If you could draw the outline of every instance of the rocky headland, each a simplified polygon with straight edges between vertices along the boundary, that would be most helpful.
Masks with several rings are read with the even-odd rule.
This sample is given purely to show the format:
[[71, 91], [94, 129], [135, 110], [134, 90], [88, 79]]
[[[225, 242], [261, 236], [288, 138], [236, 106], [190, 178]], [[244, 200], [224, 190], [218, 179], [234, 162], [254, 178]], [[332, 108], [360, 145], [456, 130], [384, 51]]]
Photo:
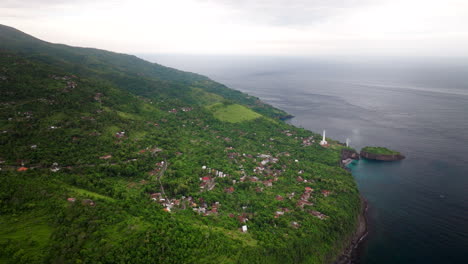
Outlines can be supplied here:
[[378, 147], [364, 147], [360, 152], [360, 157], [367, 159], [373, 160], [384, 161], [396, 161], [404, 159], [406, 157], [399, 152], [387, 149], [388, 148]]

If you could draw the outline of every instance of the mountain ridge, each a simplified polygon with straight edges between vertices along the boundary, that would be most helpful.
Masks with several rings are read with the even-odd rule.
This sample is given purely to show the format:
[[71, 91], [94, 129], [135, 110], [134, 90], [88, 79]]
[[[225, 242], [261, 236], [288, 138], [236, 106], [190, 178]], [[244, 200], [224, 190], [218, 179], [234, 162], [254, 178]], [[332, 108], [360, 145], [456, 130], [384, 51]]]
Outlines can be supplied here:
[[329, 138], [329, 148], [319, 146], [320, 135], [289, 125], [278, 119], [287, 113], [262, 102], [257, 98], [228, 88], [201, 75], [186, 73], [119, 54], [48, 44], [17, 31], [0, 26], [0, 174], [3, 182], [0, 189], [0, 261], [7, 263], [120, 263], [326, 263], [334, 261], [346, 244], [356, 225], [360, 204], [357, 187], [350, 173], [339, 166], [342, 144]]

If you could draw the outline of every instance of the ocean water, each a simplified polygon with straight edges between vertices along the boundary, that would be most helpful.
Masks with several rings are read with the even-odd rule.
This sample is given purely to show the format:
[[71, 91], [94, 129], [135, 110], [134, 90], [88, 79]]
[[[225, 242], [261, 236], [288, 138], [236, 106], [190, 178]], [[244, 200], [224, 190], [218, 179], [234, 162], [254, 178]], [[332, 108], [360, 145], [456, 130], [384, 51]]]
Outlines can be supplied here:
[[360, 160], [350, 166], [361, 193], [369, 202], [369, 235], [359, 250], [358, 263], [467, 263], [468, 255], [468, 60], [444, 59], [412, 59], [398, 58], [364, 59], [340, 58], [336, 59], [306, 58], [244, 57], [147, 55], [140, 55], [148, 60], [185, 70], [203, 74], [232, 88], [246, 92], [294, 115], [290, 123], [319, 133], [325, 128], [329, 137], [343, 141], [349, 138], [352, 146], [358, 149], [367, 145], [383, 146], [400, 151], [407, 156], [406, 160], [391, 163]]

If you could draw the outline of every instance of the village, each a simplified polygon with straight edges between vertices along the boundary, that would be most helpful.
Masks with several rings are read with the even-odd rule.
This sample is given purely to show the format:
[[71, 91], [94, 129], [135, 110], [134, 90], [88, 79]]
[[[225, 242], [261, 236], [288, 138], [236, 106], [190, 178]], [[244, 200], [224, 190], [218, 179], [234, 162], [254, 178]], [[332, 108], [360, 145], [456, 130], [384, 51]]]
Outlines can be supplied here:
[[[260, 193], [264, 192], [265, 188], [272, 188], [286, 170], [288, 165], [282, 164], [279, 170], [275, 165], [279, 162], [281, 157], [285, 157], [290, 158], [290, 153], [286, 152], [279, 153], [276, 157], [270, 154], [259, 154], [255, 155], [236, 152], [233, 147], [227, 147], [225, 150], [227, 158], [240, 165], [241, 176], [237, 179], [226, 173], [220, 170], [208, 167], [204, 164], [201, 168], [202, 175], [199, 179], [199, 187], [200, 193], [213, 191], [217, 185], [217, 180], [224, 178], [230, 179], [231, 186], [221, 188], [225, 194], [233, 194], [236, 190], [236, 184], [243, 183], [249, 183], [254, 184], [256, 193]], [[231, 218], [236, 218], [240, 226], [239, 229], [242, 232], [248, 232], [248, 224], [249, 219], [255, 216], [255, 212], [223, 212], [221, 203], [218, 201], [212, 203], [208, 203], [201, 197], [196, 199], [191, 196], [182, 196], [179, 198], [171, 198], [166, 196], [161, 184], [162, 192], [149, 193], [150, 200], [161, 205], [163, 210], [169, 213], [183, 210], [190, 209], [202, 216], [215, 216], [221, 213], [227, 214]], [[297, 195], [294, 191], [284, 196], [278, 194], [273, 197], [274, 201], [281, 201], [287, 199], [295, 202], [297, 210], [304, 210], [313, 216], [321, 220], [326, 220], [328, 216], [318, 211], [309, 209], [314, 207], [315, 191], [311, 186], [314, 184], [314, 180], [310, 180], [304, 179], [301, 175], [305, 172], [301, 170], [297, 172], [296, 183], [304, 185], [303, 192]], [[155, 168], [148, 173], [159, 181], [164, 172], [167, 168], [167, 164], [164, 160], [155, 164]], [[272, 217], [277, 219], [296, 209], [293, 208], [281, 207], [275, 209]], [[248, 173], [244, 170], [242, 164], [249, 160], [256, 162], [256, 166], [252, 170], [252, 174]], [[155, 147], [139, 150], [139, 154], [149, 153], [155, 155], [163, 150]], [[314, 138], [310, 137], [307, 138], [297, 138], [305, 147], [310, 146], [315, 143]], [[115, 133], [115, 138], [119, 140], [126, 138], [126, 131], [120, 131]], [[53, 163], [49, 170], [53, 172], [58, 172], [61, 168], [57, 163]], [[25, 167], [23, 163], [16, 171], [23, 172], [36, 167]], [[94, 206], [95, 202], [89, 199], [85, 199], [81, 201], [85, 205]], [[333, 193], [325, 190], [320, 190], [321, 197], [327, 197]], [[325, 139], [325, 130], [320, 146], [324, 147], [330, 146]], [[302, 225], [296, 221], [291, 221], [290, 227], [294, 228], [298, 228]], [[112, 158], [112, 154], [108, 154], [98, 157], [102, 160], [108, 160]], [[24, 116], [29, 119], [33, 114], [29, 112], [25, 112]], [[102, 94], [96, 94], [94, 100], [101, 100]], [[284, 134], [289, 137], [294, 135], [288, 131], [284, 131]], [[77, 198], [69, 197], [68, 202], [75, 202]], [[182, 108], [182, 111], [191, 111], [191, 108]], [[226, 142], [230, 142], [231, 138], [223, 138]], [[36, 149], [38, 145], [32, 145], [30, 149]], [[177, 110], [171, 109], [170, 113], [177, 113]], [[138, 159], [131, 159], [125, 162], [135, 161]], [[58, 129], [54, 125], [50, 129]], [[293, 159], [295, 163], [300, 162], [296, 159]], [[69, 165], [66, 169], [73, 169]], [[4, 163], [3, 159], [0, 163]]]
[[[281, 157], [290, 157], [289, 153], [285, 152], [275, 156], [268, 154], [260, 154], [254, 155], [236, 152], [232, 146], [225, 149], [228, 158], [234, 160], [238, 164], [245, 163], [247, 158], [257, 163], [252, 170], [253, 174], [249, 175], [243, 168], [243, 164], [239, 166], [241, 174], [239, 178], [234, 177], [220, 170], [208, 167], [203, 165], [200, 171], [199, 185], [200, 193], [214, 191], [217, 185], [217, 180], [226, 178], [230, 179], [231, 185], [222, 187], [222, 191], [227, 194], [232, 194], [236, 192], [236, 184], [245, 183], [253, 184], [256, 193], [260, 193], [264, 192], [265, 188], [273, 188], [275, 182], [279, 180], [288, 167], [282, 164], [281, 169], [273, 169], [273, 165], [277, 164]], [[177, 210], [185, 210], [190, 208], [195, 212], [202, 216], [209, 216], [221, 214], [228, 214], [230, 218], [236, 218], [240, 226], [239, 229], [242, 232], [248, 232], [248, 222], [250, 218], [255, 217], [255, 212], [246, 212], [247, 206], [243, 206], [241, 212], [224, 212], [219, 201], [208, 203], [202, 198], [195, 199], [191, 196], [178, 198], [167, 198], [162, 191], [149, 194], [151, 200], [161, 205], [164, 211], [169, 212], [177, 212]], [[285, 198], [291, 201], [295, 201], [296, 208], [281, 207], [274, 210], [272, 218], [279, 218], [296, 209], [308, 212], [311, 215], [321, 220], [326, 220], [328, 216], [318, 211], [309, 209], [314, 207], [314, 201], [319, 197], [327, 198], [332, 192], [324, 189], [319, 191], [319, 195], [314, 195], [315, 190], [311, 187], [316, 181], [304, 179], [301, 175], [305, 172], [301, 170], [297, 172], [296, 183], [304, 186], [302, 194], [296, 196], [295, 192], [288, 193], [285, 197], [279, 194], [275, 195], [272, 201], [283, 201]], [[161, 161], [150, 174], [153, 175], [160, 173]], [[302, 141], [307, 146], [314, 142], [312, 136]], [[298, 228], [302, 225], [296, 221], [291, 221], [290, 226], [293, 228]], [[294, 160], [295, 164], [300, 161]], [[325, 144], [321, 146], [328, 147]]]
[[[269, 194], [274, 188], [275, 183], [280, 180], [283, 174], [289, 167], [285, 164], [277, 166], [281, 158], [289, 159], [296, 164], [301, 161], [291, 158], [291, 154], [287, 152], [282, 152], [275, 155], [260, 153], [256, 155], [238, 152], [232, 147], [225, 147], [226, 157], [230, 160], [239, 165], [240, 177], [235, 177], [220, 170], [203, 165], [200, 172], [199, 183], [199, 190], [200, 194], [213, 191], [219, 185], [223, 193], [235, 195], [237, 184], [252, 184], [256, 193], [262, 193], [269, 187]], [[149, 199], [154, 202], [160, 204], [163, 210], [169, 213], [190, 209], [201, 216], [216, 216], [220, 214], [226, 214], [231, 218], [237, 218], [240, 232], [248, 232], [248, 221], [255, 217], [255, 212], [246, 211], [244, 205], [242, 211], [234, 212], [225, 212], [220, 201], [208, 203], [202, 197], [182, 196], [178, 198], [171, 198], [166, 195], [162, 186], [161, 178], [168, 166], [167, 161], [159, 161], [148, 175], [155, 181], [159, 182], [162, 191], [149, 193]], [[295, 179], [296, 183], [302, 185], [303, 189], [301, 193], [290, 192], [283, 195], [277, 194], [273, 196], [272, 201], [280, 202], [286, 199], [295, 203], [294, 207], [283, 207], [273, 208], [272, 218], [277, 219], [282, 217], [295, 210], [304, 211], [321, 220], [326, 220], [328, 216], [316, 210], [312, 210], [315, 200], [319, 197], [327, 197], [333, 193], [327, 190], [320, 190], [317, 195], [313, 187], [315, 182], [302, 177], [304, 170], [299, 170]], [[304, 148], [317, 144], [325, 148], [330, 146], [326, 140], [324, 130], [322, 139], [318, 144], [313, 137], [298, 137], [288, 130], [281, 132], [288, 137], [294, 137]], [[66, 90], [77, 88], [74, 76], [50, 76], [56, 80], [66, 81]], [[153, 157], [163, 150], [157, 147], [149, 147], [141, 150], [137, 154], [150, 153]], [[72, 170], [72, 166], [61, 166], [55, 161], [49, 168], [51, 172], [57, 172], [64, 168]], [[114, 133], [115, 139], [119, 141], [128, 139], [128, 133], [122, 130]], [[169, 109], [168, 113], [188, 112], [192, 111], [193, 107], [182, 107]], [[246, 171], [243, 164], [248, 161], [256, 163], [251, 172]], [[32, 166], [26, 167], [23, 163], [15, 170], [22, 172], [39, 167]], [[93, 98], [97, 102], [102, 103], [104, 95], [100, 93], [96, 93]], [[107, 161], [113, 158], [113, 154], [105, 154], [98, 158], [103, 161]], [[93, 207], [96, 203], [89, 199], [83, 199], [82, 203]], [[300, 228], [301, 223], [297, 221], [291, 221], [290, 228]], [[220, 139], [228, 143], [232, 141], [231, 138], [215, 135], [216, 139]], [[222, 184], [217, 184], [218, 179], [229, 179], [230, 185]], [[22, 117], [29, 119], [33, 117], [33, 112], [24, 112]], [[82, 116], [81, 120], [96, 121], [93, 116]], [[132, 158], [121, 163], [135, 162], [138, 158]], [[157, 128], [160, 124], [153, 122], [146, 123]], [[72, 203], [77, 199], [70, 196], [67, 200]], [[49, 126], [51, 130], [59, 129], [59, 126]], [[38, 145], [31, 145], [31, 149], [36, 149]], [[101, 135], [95, 131], [92, 136]], [[73, 137], [73, 141], [79, 140], [79, 137]], [[107, 163], [112, 166], [118, 163]], [[161, 122], [167, 122], [163, 118]], [[176, 155], [182, 155], [178, 151]], [[83, 166], [95, 166], [94, 164]], [[275, 140], [270, 138], [271, 143]], [[203, 128], [208, 129], [209, 125]]]

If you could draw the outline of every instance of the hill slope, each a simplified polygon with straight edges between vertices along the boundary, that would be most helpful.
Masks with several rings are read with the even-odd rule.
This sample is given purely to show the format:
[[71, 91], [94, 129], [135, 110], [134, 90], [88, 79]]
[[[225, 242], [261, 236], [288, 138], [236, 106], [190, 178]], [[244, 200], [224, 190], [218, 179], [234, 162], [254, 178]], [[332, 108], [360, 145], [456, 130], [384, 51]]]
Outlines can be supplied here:
[[[320, 137], [308, 131], [288, 125], [277, 119], [287, 113], [262, 103], [258, 99], [230, 89], [203, 76], [184, 72], [147, 62], [133, 56], [92, 49], [78, 48], [44, 42], [9, 27], [0, 26], [0, 175], [0, 263], [41, 263], [45, 262], [84, 263], [292, 263], [320, 263], [332, 261], [354, 229], [359, 208], [358, 193], [351, 174], [339, 167], [339, 152], [342, 146], [331, 140], [331, 148], [323, 148], [316, 143]], [[248, 231], [240, 232], [243, 225]]]

